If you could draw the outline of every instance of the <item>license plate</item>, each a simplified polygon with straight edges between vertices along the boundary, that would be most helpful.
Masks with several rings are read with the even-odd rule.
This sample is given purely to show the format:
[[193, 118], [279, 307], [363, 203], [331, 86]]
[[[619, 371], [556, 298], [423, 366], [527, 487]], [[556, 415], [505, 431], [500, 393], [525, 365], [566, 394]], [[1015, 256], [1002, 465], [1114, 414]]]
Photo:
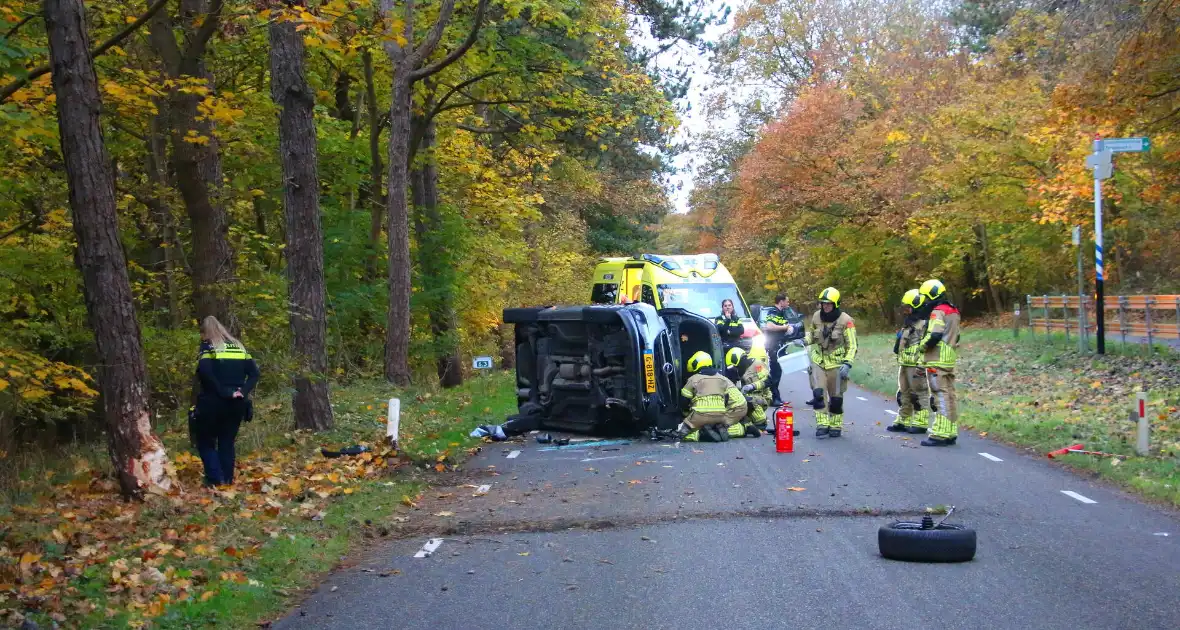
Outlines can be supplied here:
[[644, 363], [644, 369], [646, 388], [646, 393], [656, 393], [656, 387], [653, 350], [645, 350], [643, 355]]

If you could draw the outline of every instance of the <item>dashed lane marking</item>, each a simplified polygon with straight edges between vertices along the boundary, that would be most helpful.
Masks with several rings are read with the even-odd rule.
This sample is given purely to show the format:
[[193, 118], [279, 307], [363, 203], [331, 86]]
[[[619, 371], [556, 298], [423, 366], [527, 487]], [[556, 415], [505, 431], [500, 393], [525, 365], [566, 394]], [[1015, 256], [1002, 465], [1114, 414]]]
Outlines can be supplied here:
[[521, 452], [522, 451], [516, 450], [512, 450], [507, 456], [508, 459], [513, 459], [519, 456]]
[[984, 452], [980, 452], [979, 455], [983, 457], [992, 461], [998, 462], [1002, 462], [1002, 459], [988, 453]]
[[898, 412], [893, 411], [889, 410], [886, 410], [886, 413], [890, 414], [894, 416], [898, 416]]
[[1073, 491], [1065, 490], [1060, 491], [1066, 495], [1079, 501], [1086, 504], [1093, 504], [1097, 503], [1097, 502]]
[[866, 401], [867, 403], [868, 399], [867, 398], [859, 396], [857, 396], [857, 399], [861, 401]]
[[424, 558], [429, 557], [440, 547], [443, 542], [443, 538], [430, 538], [414, 556], [416, 558]]

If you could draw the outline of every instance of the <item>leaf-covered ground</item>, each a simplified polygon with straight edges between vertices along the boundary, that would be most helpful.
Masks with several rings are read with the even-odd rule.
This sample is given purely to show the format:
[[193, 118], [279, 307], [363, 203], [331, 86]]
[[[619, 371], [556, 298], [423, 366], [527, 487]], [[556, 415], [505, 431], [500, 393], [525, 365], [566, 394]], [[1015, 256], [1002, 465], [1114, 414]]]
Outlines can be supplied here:
[[[102, 462], [78, 456], [53, 462], [13, 483], [0, 506], [0, 623], [18, 626], [26, 619], [76, 628], [121, 627], [246, 627], [285, 605], [289, 597], [339, 561], [351, 543], [387, 535], [395, 505], [412, 502], [428, 478], [407, 474], [414, 470], [440, 472], [463, 460], [476, 441], [465, 436], [475, 422], [499, 421], [516, 407], [509, 378], [499, 375], [452, 391], [402, 393], [401, 452], [382, 447], [388, 386], [378, 383], [360, 383], [332, 391], [337, 425], [333, 431], [317, 435], [290, 431], [289, 401], [259, 401], [259, 419], [243, 428], [236, 483], [226, 491], [201, 488], [201, 461], [186, 449], [182, 426], [165, 433], [181, 487], [168, 496], [152, 496], [144, 503], [122, 502]], [[354, 444], [370, 445], [372, 451], [353, 457], [325, 458], [320, 451]]]
[[[1076, 344], [1060, 338], [1047, 341], [1045, 337], [1013, 339], [1011, 330], [965, 329], [957, 378], [961, 415], [961, 429], [971, 428], [984, 435], [1044, 452], [1081, 442], [1089, 450], [1120, 454], [1120, 458], [1100, 458], [1072, 454], [1065, 460], [1152, 497], [1180, 506], [1180, 361], [1174, 353], [1164, 351], [1148, 357], [1145, 347], [1110, 345], [1106, 356], [1078, 353]], [[863, 338], [853, 378], [861, 385], [890, 396], [896, 392], [896, 365], [892, 356], [893, 335], [868, 335]], [[1147, 391], [1149, 415], [1152, 421], [1151, 454], [1145, 458], [1134, 455], [1136, 425], [1128, 420], [1137, 391]]]

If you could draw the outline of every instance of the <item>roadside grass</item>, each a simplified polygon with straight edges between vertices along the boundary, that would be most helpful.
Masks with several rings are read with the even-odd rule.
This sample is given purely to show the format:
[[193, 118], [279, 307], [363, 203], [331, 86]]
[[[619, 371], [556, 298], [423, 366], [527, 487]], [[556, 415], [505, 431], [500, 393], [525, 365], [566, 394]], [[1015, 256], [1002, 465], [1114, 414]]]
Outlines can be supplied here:
[[[1117, 459], [1074, 454], [1061, 459], [1069, 465], [1095, 473], [1147, 497], [1180, 507], [1180, 358], [1173, 350], [1158, 345], [1154, 355], [1147, 355], [1145, 346], [1108, 344], [1106, 356], [1078, 353], [1076, 337], [1067, 342], [1063, 335], [1031, 338], [1026, 330], [1015, 340], [1010, 329], [982, 329], [965, 327], [959, 365], [956, 370], [962, 428], [1043, 453], [1079, 442], [1088, 450], [1119, 454]], [[895, 394], [897, 369], [892, 352], [894, 336], [888, 333], [860, 337], [858, 359], [851, 378], [861, 386], [888, 396]], [[1136, 424], [1129, 420], [1137, 390], [1147, 391], [1152, 430], [1150, 455], [1143, 457], [1134, 454]]]
[[[387, 535], [397, 505], [412, 503], [429, 481], [430, 471], [442, 471], [461, 463], [479, 442], [466, 436], [475, 424], [497, 422], [516, 410], [511, 375], [499, 373], [449, 391], [414, 388], [397, 392], [382, 382], [356, 382], [332, 388], [336, 427], [319, 435], [291, 430], [290, 400], [277, 396], [256, 400], [256, 420], [244, 426], [240, 441], [236, 484], [228, 490], [201, 489], [201, 464], [187, 446], [187, 428], [178, 421], [161, 430], [181, 486], [168, 496], [151, 495], [142, 503], [126, 503], [119, 498], [101, 445], [81, 445], [60, 457], [43, 454], [25, 461], [30, 464], [0, 496], [0, 624], [19, 626], [27, 619], [44, 627], [91, 628], [246, 628], [286, 610], [292, 597], [338, 563], [351, 546]], [[390, 396], [402, 399], [399, 453], [382, 446], [387, 401]], [[356, 457], [326, 458], [319, 452], [357, 444], [372, 449]]]

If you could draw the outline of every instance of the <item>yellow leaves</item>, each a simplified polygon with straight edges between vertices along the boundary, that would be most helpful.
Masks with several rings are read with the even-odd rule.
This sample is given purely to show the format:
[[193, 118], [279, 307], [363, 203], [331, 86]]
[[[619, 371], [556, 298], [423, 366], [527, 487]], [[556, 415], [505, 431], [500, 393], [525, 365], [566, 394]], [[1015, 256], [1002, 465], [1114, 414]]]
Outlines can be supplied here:
[[0, 378], [0, 392], [4, 391], [5, 390], [9, 387], [9, 383], [6, 379]]
[[1091, 383], [1090, 384], [1090, 388], [1093, 389], [1099, 389], [1102, 387], [1102, 383], [1100, 381], [1096, 380]]

